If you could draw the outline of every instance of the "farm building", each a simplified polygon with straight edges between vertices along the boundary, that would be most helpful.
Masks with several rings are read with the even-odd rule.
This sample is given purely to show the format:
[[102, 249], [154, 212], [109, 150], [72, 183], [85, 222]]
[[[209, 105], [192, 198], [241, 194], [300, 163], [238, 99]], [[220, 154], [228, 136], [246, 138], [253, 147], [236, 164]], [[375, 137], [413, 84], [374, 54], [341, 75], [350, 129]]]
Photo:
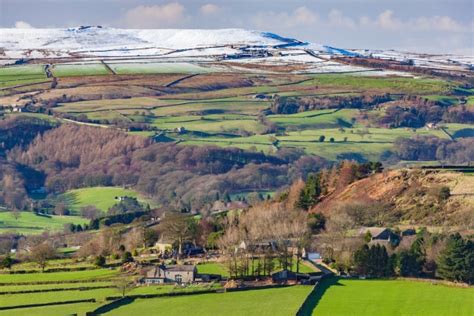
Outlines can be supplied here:
[[146, 276], [142, 279], [142, 283], [149, 284], [178, 283], [178, 284], [189, 283], [193, 283], [197, 274], [197, 270], [196, 266], [192, 265], [157, 265], [152, 268], [146, 272]]
[[365, 236], [369, 231], [371, 238], [369, 244], [378, 244], [386, 246], [392, 245], [396, 245], [400, 242], [400, 238], [397, 234], [393, 233], [391, 229], [384, 227], [370, 227], [366, 228], [362, 228], [359, 232], [359, 236]]
[[390, 241], [391, 238], [393, 233], [392, 233], [390, 229], [383, 227], [367, 227], [365, 228], [361, 228], [358, 235], [362, 236], [366, 235], [368, 231], [369, 232], [371, 236], [371, 240], [373, 241], [378, 240]]

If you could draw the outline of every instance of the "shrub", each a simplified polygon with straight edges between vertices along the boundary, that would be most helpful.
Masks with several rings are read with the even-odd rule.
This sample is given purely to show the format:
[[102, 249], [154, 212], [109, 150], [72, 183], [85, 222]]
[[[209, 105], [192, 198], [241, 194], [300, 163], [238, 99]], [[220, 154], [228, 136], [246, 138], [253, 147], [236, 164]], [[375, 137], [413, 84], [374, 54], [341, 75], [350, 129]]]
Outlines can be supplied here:
[[134, 260], [132, 254], [128, 251], [123, 253], [121, 259], [122, 263], [133, 262]]
[[459, 233], [449, 236], [445, 249], [442, 252], [439, 258], [437, 274], [441, 277], [446, 280], [465, 282], [471, 284], [474, 282], [474, 241], [463, 239]]
[[99, 267], [104, 267], [106, 263], [106, 258], [104, 256], [100, 255], [96, 257], [94, 261], [94, 264]]
[[440, 188], [439, 192], [438, 197], [440, 201], [446, 201], [451, 195], [450, 188], [446, 186], [444, 186]]
[[5, 256], [7, 257], [2, 258], [0, 262], [0, 268], [5, 268], [10, 269], [13, 264], [13, 259], [9, 256]]

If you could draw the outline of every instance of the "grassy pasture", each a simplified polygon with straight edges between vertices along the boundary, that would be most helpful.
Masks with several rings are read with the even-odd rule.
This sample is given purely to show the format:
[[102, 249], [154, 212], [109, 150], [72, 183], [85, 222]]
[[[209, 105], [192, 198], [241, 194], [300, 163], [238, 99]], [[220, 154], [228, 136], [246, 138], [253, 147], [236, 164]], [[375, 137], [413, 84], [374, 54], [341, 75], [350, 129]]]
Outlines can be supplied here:
[[[392, 148], [395, 141], [398, 137], [411, 137], [417, 135], [434, 135], [441, 138], [449, 138], [442, 130], [427, 130], [422, 128], [416, 130], [400, 128], [396, 129], [372, 128], [365, 129], [361, 128], [344, 128], [343, 130], [338, 128], [322, 128], [320, 129], [308, 129], [300, 131], [288, 132], [286, 136], [264, 135], [256, 135], [245, 137], [229, 138], [215, 137], [187, 139], [182, 143], [186, 144], [203, 145], [215, 145], [225, 147], [236, 147], [244, 149], [251, 149], [262, 150], [266, 152], [271, 148], [273, 136], [279, 141], [279, 146], [293, 147], [302, 149], [309, 153], [319, 155], [328, 159], [336, 159], [338, 155], [346, 153], [359, 153], [365, 156], [366, 159], [378, 159], [381, 153]], [[294, 123], [300, 120], [305, 121], [305, 116], [300, 117], [286, 116]], [[325, 136], [325, 142], [319, 142], [319, 136]], [[334, 143], [329, 142], [330, 137], [335, 139]]]
[[27, 316], [31, 315], [38, 316], [53, 316], [76, 315], [84, 315], [88, 312], [94, 310], [104, 303], [76, 303], [78, 304], [57, 305], [41, 307], [29, 308], [24, 308], [0, 311], [0, 315], [5, 316]]
[[301, 128], [317, 128], [338, 127], [340, 126], [349, 127], [353, 124], [351, 120], [355, 120], [356, 117], [359, 111], [351, 109], [345, 109], [341, 110], [318, 110], [299, 113], [288, 115], [272, 115], [268, 116], [268, 119], [273, 122], [282, 127], [286, 127], [293, 126]]
[[[120, 292], [114, 287], [111, 288], [80, 290], [70, 290], [51, 292], [39, 292], [32, 294], [31, 293], [4, 295], [0, 295], [0, 306], [45, 303], [48, 302], [55, 302], [73, 300], [89, 299], [93, 298], [101, 302], [105, 302], [105, 297], [110, 296], [121, 296]], [[173, 286], [152, 286], [148, 287], [136, 287], [127, 294], [151, 294], [166, 293], [174, 290]], [[64, 288], [68, 288], [68, 284], [64, 284]], [[78, 283], [83, 285], [88, 283]]]
[[39, 76], [35, 76], [33, 77], [26, 77], [28, 78], [22, 77], [11, 77], [8, 79], [4, 79], [0, 78], [0, 88], [6, 88], [13, 87], [21, 85], [26, 85], [38, 83], [42, 83], [46, 81], [50, 81], [50, 80]]
[[216, 119], [210, 118], [206, 116], [202, 117], [195, 116], [195, 117], [188, 120], [177, 121], [168, 121], [161, 119], [155, 120], [152, 126], [156, 126], [162, 129], [166, 129], [171, 130], [180, 127], [184, 127], [188, 130], [196, 131], [209, 132], [221, 132], [230, 131], [239, 129], [244, 130], [251, 132], [259, 132], [264, 128], [256, 120], [252, 119], [243, 119], [239, 120], [233, 119], [227, 119], [225, 116], [221, 119]]
[[120, 99], [111, 99], [87, 101], [83, 101], [60, 104], [60, 106], [57, 110], [61, 112], [83, 113], [111, 110], [117, 111], [124, 110], [129, 110], [133, 111], [151, 109], [166, 105], [171, 105], [183, 102], [179, 100], [168, 100], [164, 101], [153, 97], [136, 97], [138, 98]]
[[392, 93], [404, 93], [422, 95], [436, 95], [448, 92], [455, 87], [453, 84], [439, 79], [396, 77], [382, 77], [356, 76], [336, 74], [324, 74], [320, 75], [316, 75], [313, 80], [300, 83], [303, 85], [313, 85], [325, 87], [329, 86], [342, 87], [362, 91], [374, 91], [381, 90]]
[[474, 137], [474, 127], [473, 125], [465, 124], [460, 124], [451, 123], [447, 124], [443, 124], [447, 132], [455, 138], [468, 137]]
[[92, 205], [105, 212], [111, 207], [118, 202], [114, 197], [125, 196], [138, 198], [139, 201], [146, 203], [151, 203], [140, 196], [136, 191], [119, 187], [92, 187], [90, 188], [86, 188], [71, 190], [59, 196], [58, 199], [65, 201], [70, 209], [75, 212], [79, 211], [81, 207]]
[[19, 85], [23, 85], [37, 83], [51, 80], [46, 77], [44, 70], [44, 65], [36, 65], [24, 65], [14, 66], [0, 67], [0, 88], [6, 88], [15, 86]]
[[[89, 261], [78, 261], [74, 259], [70, 258], [60, 258], [62, 259], [49, 260], [47, 266], [45, 270], [57, 268], [81, 268], [86, 267], [91, 268], [95, 268], [94, 264]], [[11, 270], [34, 270], [40, 272], [40, 268], [39, 268], [37, 263], [33, 262], [23, 262], [12, 265]], [[62, 253], [61, 250], [65, 248], [57, 248], [58, 255]]]
[[330, 280], [323, 284], [314, 297], [314, 303], [317, 303], [311, 315], [317, 316], [358, 315], [364, 316], [377, 315], [467, 315], [474, 315], [474, 288], [460, 288], [441, 285], [435, 285], [425, 282], [394, 280], [346, 280], [340, 279], [335, 283]]
[[33, 64], [31, 65], [26, 65], [12, 66], [0, 67], [0, 81], [4, 78], [13, 77], [18, 77], [25, 76], [29, 77], [34, 76], [42, 76], [46, 79], [46, 75], [44, 71], [44, 65], [38, 64]]
[[[111, 281], [97, 282], [63, 283], [59, 283], [64, 278], [58, 277], [60, 273], [46, 273], [42, 274], [29, 274], [31, 278], [37, 280], [37, 275], [49, 275], [55, 274], [56, 283], [37, 285], [4, 285], [0, 286], [0, 292], [30, 290], [39, 290], [63, 288], [67, 290], [50, 292], [22, 293], [17, 293], [4, 295], [0, 295], [0, 306], [11, 306], [31, 304], [39, 304], [72, 300], [91, 299], [95, 299], [97, 303], [83, 303], [30, 308], [21, 308], [9, 310], [4, 312], [0, 310], [0, 315], [57, 315], [74, 314], [83, 315], [87, 312], [95, 309], [101, 305], [106, 303], [105, 297], [110, 296], [120, 296], [121, 294]], [[170, 285], [162, 286], [146, 286], [136, 287], [126, 294], [130, 295], [151, 294], [158, 294], [176, 292], [182, 292], [197, 291], [220, 287], [220, 285], [194, 285], [183, 288]], [[115, 272], [112, 276], [108, 270], [96, 270], [101, 272], [87, 275], [92, 279], [117, 276], [119, 275]], [[77, 280], [80, 276], [84, 277], [85, 273], [69, 273], [68, 279], [73, 280]], [[84, 287], [96, 287], [99, 286], [109, 286], [108, 288], [96, 289], [84, 289]]]
[[201, 101], [197, 102], [189, 102], [177, 105], [176, 106], [160, 107], [153, 109], [153, 114], [157, 116], [182, 115], [196, 114], [197, 115], [204, 111], [219, 111], [222, 113], [234, 113], [252, 115], [256, 116], [257, 112], [267, 107], [269, 105], [264, 102], [253, 101], [246, 101], [238, 102], [232, 101], [212, 102]]
[[118, 74], [155, 74], [184, 73], [188, 73], [192, 74], [197, 73], [206, 73], [214, 71], [216, 69], [204, 67], [197, 65], [189, 63], [109, 63], [109, 66]]
[[63, 283], [43, 284], [39, 284], [31, 285], [33, 284], [25, 285], [4, 285], [0, 286], [0, 292], [4, 292], [30, 290], [56, 289], [59, 288], [75, 288], [88, 287], [109, 286], [113, 284], [111, 281], [95, 282], [90, 282], [84, 281], [86, 282], [74, 283], [66, 283], [68, 284]]
[[198, 271], [198, 273], [205, 274], [218, 274], [224, 276], [228, 276], [228, 273], [223, 264], [215, 262], [206, 262], [208, 263], [204, 263], [197, 265]]
[[104, 269], [96, 269], [92, 270], [77, 271], [67, 272], [62, 272], [40, 273], [16, 274], [2, 274], [0, 278], [0, 283], [18, 283], [41, 282], [51, 282], [51, 283], [71, 280], [75, 281], [79, 280], [84, 281], [99, 280], [105, 280], [109, 279], [118, 275], [118, 271], [114, 270]]
[[284, 288], [254, 290], [239, 292], [232, 292], [220, 294], [209, 294], [151, 299], [138, 299], [134, 303], [118, 308], [107, 314], [114, 315], [126, 315], [135, 314], [150, 315], [158, 311], [164, 315], [172, 316], [175, 315], [193, 315], [197, 316], [212, 315], [283, 315], [294, 315], [306, 296], [312, 289], [308, 286], [296, 286]]
[[48, 217], [44, 216], [38, 216], [31, 212], [21, 212], [19, 218], [15, 219], [10, 212], [0, 212], [0, 233], [13, 232], [24, 234], [39, 234], [46, 230], [51, 231], [60, 231], [64, 229], [64, 225], [69, 223], [82, 224], [88, 222], [88, 220], [75, 216], [52, 216]]
[[103, 75], [107, 75], [111, 73], [107, 69], [103, 64], [99, 63], [92, 64], [91, 62], [86, 64], [60, 64], [54, 65], [52, 71], [54, 75], [58, 77], [75, 76], [82, 76]]

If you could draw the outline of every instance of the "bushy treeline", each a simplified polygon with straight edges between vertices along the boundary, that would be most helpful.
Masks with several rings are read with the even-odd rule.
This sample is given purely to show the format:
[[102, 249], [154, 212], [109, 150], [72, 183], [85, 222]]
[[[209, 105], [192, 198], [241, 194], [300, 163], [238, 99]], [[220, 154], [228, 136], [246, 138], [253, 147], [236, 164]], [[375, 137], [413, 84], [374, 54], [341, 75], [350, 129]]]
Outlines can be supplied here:
[[213, 202], [217, 193], [223, 194], [227, 192], [275, 189], [290, 183], [301, 176], [303, 172], [316, 171], [327, 163], [324, 159], [317, 157], [301, 157], [301, 153], [290, 154], [284, 151], [280, 157], [233, 148], [187, 146], [155, 143], [143, 137], [131, 136], [117, 130], [71, 125], [63, 125], [36, 138], [26, 149], [16, 148], [10, 152], [9, 158], [19, 164], [41, 172], [46, 176], [45, 185], [49, 192], [61, 192], [75, 188], [95, 186], [131, 186], [160, 202], [189, 210], [196, 209]]
[[474, 161], [474, 138], [460, 138], [455, 141], [439, 138], [432, 136], [419, 136], [412, 138], [400, 138], [396, 140], [394, 149], [398, 157], [403, 160], [418, 161], [438, 160], [453, 163], [468, 163]]
[[383, 115], [376, 120], [376, 124], [386, 127], [394, 128], [401, 127], [419, 128], [424, 126], [429, 123], [437, 123], [441, 122], [448, 123], [462, 123], [469, 124], [474, 123], [474, 111], [465, 105], [449, 106], [442, 105], [439, 102], [416, 96], [406, 96], [401, 99], [394, 102], [387, 107]]
[[388, 94], [377, 95], [367, 94], [359, 96], [336, 96], [314, 97], [305, 96], [299, 97], [276, 96], [273, 101], [270, 109], [272, 114], [292, 114], [306, 111], [322, 109], [329, 109], [348, 108], [359, 109], [372, 107], [378, 104], [390, 101], [392, 97]]
[[301, 97], [276, 96], [268, 112], [272, 114], [292, 114], [307, 111], [323, 109], [340, 109], [344, 108], [359, 109], [373, 109], [380, 105], [385, 106], [385, 110], [382, 115], [372, 119], [373, 123], [380, 126], [392, 128], [404, 127], [419, 128], [424, 126], [429, 123], [457, 123], [470, 124], [474, 123], [474, 111], [465, 105], [457, 105], [449, 106], [440, 101], [432, 100], [419, 96], [407, 95], [395, 100], [390, 94], [373, 95], [371, 94], [365, 94], [358, 96], [336, 96], [314, 97], [305, 96]]
[[[442, 239], [442, 236], [434, 235], [429, 233], [425, 230], [421, 230], [417, 235], [409, 248], [400, 250], [391, 250], [392, 255], [389, 254], [385, 246], [378, 244], [369, 245], [365, 244], [355, 251], [353, 255], [353, 268], [355, 273], [366, 276], [375, 277], [388, 277], [392, 276], [417, 277], [439, 277], [450, 281], [461, 282], [472, 284], [474, 281], [474, 244], [471, 240], [463, 238], [459, 233], [450, 235]], [[441, 250], [432, 250], [441, 244]], [[439, 252], [433, 256], [432, 252]]]

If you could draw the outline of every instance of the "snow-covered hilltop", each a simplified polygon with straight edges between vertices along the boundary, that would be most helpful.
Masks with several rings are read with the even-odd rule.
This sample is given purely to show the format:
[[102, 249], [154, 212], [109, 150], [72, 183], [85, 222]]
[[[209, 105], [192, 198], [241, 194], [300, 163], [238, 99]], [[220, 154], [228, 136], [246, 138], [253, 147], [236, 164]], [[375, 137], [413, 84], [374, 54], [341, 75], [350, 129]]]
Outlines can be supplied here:
[[55, 62], [84, 62], [100, 60], [112, 61], [117, 60], [149, 60], [171, 62], [195, 62], [199, 63], [228, 61], [249, 64], [253, 63], [274, 65], [295, 64], [304, 65], [305, 71], [318, 72], [337, 72], [367, 70], [358, 66], [345, 64], [331, 58], [335, 56], [348, 57], [374, 57], [402, 61], [408, 58], [421, 67], [433, 67], [441, 69], [468, 70], [474, 62], [473, 57], [442, 55], [429, 55], [402, 53], [390, 51], [350, 50], [301, 41], [296, 39], [283, 37], [273, 33], [239, 29], [202, 30], [198, 29], [162, 29], [152, 30], [107, 28], [99, 26], [82, 26], [77, 28], [59, 29], [0, 29], [0, 65], [20, 63], [34, 59], [41, 59], [48, 63]]
[[[292, 46], [298, 46], [307, 44], [294, 39], [281, 37], [275, 34], [239, 29], [202, 30], [198, 29], [169, 29], [149, 30], [104, 28], [99, 26], [83, 27], [63, 29], [0, 29], [0, 47], [5, 51], [6, 57], [16, 58], [21, 57], [27, 57], [33, 54], [46, 57], [63, 56], [126, 55], [153, 55], [169, 53], [175, 51], [214, 48], [251, 47], [258, 48], [266, 48]], [[221, 48], [221, 53], [232, 52]]]
[[1, 29], [0, 46], [10, 50], [35, 49], [64, 50], [77, 50], [82, 51], [86, 50], [123, 49], [136, 49], [150, 47], [166, 49], [180, 49], [216, 46], [239, 45], [272, 46], [288, 44], [302, 44], [299, 40], [284, 38], [274, 34], [240, 29], [225, 29], [211, 30], [189, 29], [161, 29], [153, 30], [104, 28], [99, 26], [83, 27], [63, 29]]

